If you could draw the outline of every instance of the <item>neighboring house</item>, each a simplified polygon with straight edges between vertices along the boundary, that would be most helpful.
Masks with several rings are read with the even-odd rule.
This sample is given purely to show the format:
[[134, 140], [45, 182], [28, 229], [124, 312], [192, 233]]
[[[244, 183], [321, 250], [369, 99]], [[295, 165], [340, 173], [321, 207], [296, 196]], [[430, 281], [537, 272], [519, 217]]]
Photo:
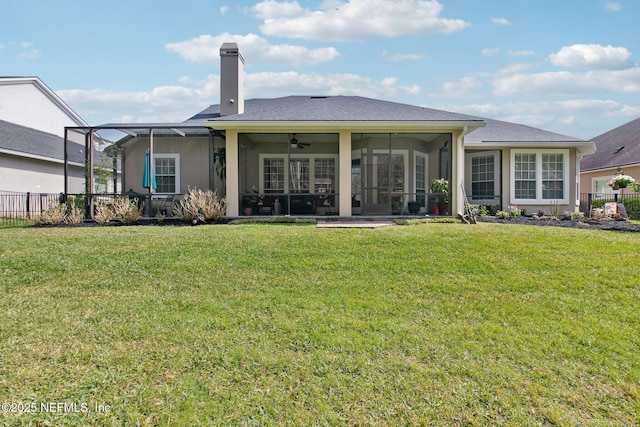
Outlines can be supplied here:
[[[0, 77], [0, 190], [17, 192], [58, 193], [65, 191], [64, 149], [65, 126], [87, 126], [86, 122], [82, 119], [37, 77]], [[84, 193], [84, 140], [71, 135], [68, 146], [68, 193]]]
[[[186, 192], [189, 187], [223, 189], [215, 173], [214, 156], [215, 148], [224, 147], [226, 151], [226, 177], [227, 215], [383, 215], [431, 212], [437, 200], [439, 214], [452, 215], [462, 211], [464, 200], [463, 186], [472, 203], [494, 205], [501, 209], [514, 204], [531, 212], [554, 205], [563, 210], [576, 210], [579, 196], [577, 185], [580, 156], [594, 152], [593, 143], [525, 126], [432, 109], [354, 96], [290, 96], [273, 99], [243, 99], [243, 60], [235, 43], [225, 43], [221, 49], [221, 101], [182, 123], [152, 124], [113, 124], [93, 127], [86, 130], [119, 129], [132, 135], [118, 142], [123, 164], [123, 189], [169, 197]], [[142, 187], [145, 153], [149, 148], [158, 187], [153, 191]], [[433, 194], [432, 180], [445, 178], [449, 184], [447, 194]]]
[[[640, 179], [640, 117], [592, 139], [597, 148], [597, 153], [583, 157], [581, 164], [581, 176], [580, 180], [583, 193], [603, 194], [620, 192], [612, 189], [607, 183], [621, 168], [625, 175], [629, 175], [638, 180]], [[634, 192], [630, 187], [624, 190], [625, 194]]]

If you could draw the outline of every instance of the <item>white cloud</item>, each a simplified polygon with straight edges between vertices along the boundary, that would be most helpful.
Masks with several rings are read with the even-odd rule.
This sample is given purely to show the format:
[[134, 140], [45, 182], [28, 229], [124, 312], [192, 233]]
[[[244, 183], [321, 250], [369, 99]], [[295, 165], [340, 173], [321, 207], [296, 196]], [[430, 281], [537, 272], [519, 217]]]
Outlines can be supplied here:
[[225, 5], [225, 6], [220, 7], [220, 14], [225, 15], [226, 13], [229, 9], [229, 7]]
[[31, 59], [35, 59], [41, 56], [42, 52], [38, 49], [35, 48], [33, 42], [21, 42], [11, 41], [6, 44], [0, 43], [0, 49], [8, 48], [13, 50], [17, 50], [17, 56], [20, 58]]
[[275, 73], [269, 72], [264, 72], [253, 74], [248, 74], [245, 79], [245, 92], [248, 98], [255, 97], [277, 97], [285, 95], [354, 95], [382, 99], [386, 99], [408, 95], [413, 96], [419, 95], [421, 90], [417, 85], [405, 86], [400, 85], [396, 77], [388, 77], [381, 80], [376, 80], [368, 77], [347, 73], [325, 75], [315, 74], [302, 74], [294, 72]]
[[622, 7], [621, 3], [617, 2], [607, 2], [605, 5], [606, 9], [611, 10], [609, 11], [617, 12], [621, 10], [622, 8]]
[[493, 81], [494, 87], [494, 96], [512, 96], [516, 95], [535, 96], [549, 96], [561, 94], [568, 95], [574, 95], [607, 91], [617, 93], [640, 93], [640, 67], [635, 67], [626, 70], [610, 71], [597, 70], [583, 73], [557, 72], [502, 74], [496, 75]]
[[387, 61], [391, 62], [412, 61], [423, 59], [426, 56], [423, 54], [410, 54], [394, 53], [392, 54], [387, 51], [383, 51], [381, 55]]
[[[218, 84], [206, 84], [199, 82], [200, 86], [191, 87], [185, 86], [160, 86], [149, 91], [133, 92], [117, 92], [99, 89], [89, 90], [60, 90], [56, 93], [77, 111], [81, 111], [84, 118], [91, 123], [120, 122], [181, 122], [194, 115], [216, 101], [219, 97]], [[209, 80], [219, 82], [219, 76], [210, 76]]]
[[485, 48], [481, 50], [481, 54], [484, 56], [495, 56], [499, 54], [500, 53], [500, 49], [498, 48]]
[[35, 59], [41, 56], [41, 51], [37, 49], [29, 49], [29, 50], [21, 52], [18, 57], [29, 59]]
[[508, 54], [510, 56], [518, 57], [525, 56], [530, 56], [535, 55], [535, 51], [529, 50], [521, 50], [517, 51], [509, 51]]
[[562, 47], [558, 52], [550, 55], [550, 59], [553, 64], [559, 66], [581, 68], [591, 67], [601, 69], [619, 69], [628, 67], [631, 65], [629, 61], [631, 54], [626, 48], [622, 47], [603, 46], [595, 44], [574, 44], [576, 45]]
[[[437, 107], [443, 109], [472, 115], [528, 125], [575, 137], [589, 139], [610, 129], [611, 125], [607, 123], [606, 118], [612, 118], [637, 117], [640, 113], [640, 106], [633, 106], [610, 100], [601, 100], [580, 98], [571, 100], [545, 101], [528, 101], [497, 103], [493, 102], [477, 104], [449, 105]], [[595, 123], [593, 117], [605, 118]]]
[[473, 98], [479, 95], [473, 91], [482, 87], [481, 81], [476, 76], [466, 76], [455, 82], [447, 82], [443, 83], [440, 91], [428, 93], [430, 97], [446, 98], [450, 99], [455, 98]]
[[252, 9], [257, 18], [264, 20], [287, 18], [294, 18], [303, 14], [304, 10], [296, 0], [292, 2], [271, 0], [267, 0], [256, 4]]
[[460, 19], [448, 19], [440, 16], [443, 6], [436, 0], [349, 0], [343, 4], [333, 1], [325, 2], [320, 10], [305, 9], [296, 1], [289, 2], [285, 1], [266, 0], [255, 5], [252, 9], [256, 16], [265, 22], [259, 27], [264, 34], [274, 36], [326, 41], [362, 40], [407, 35], [446, 33], [457, 32], [470, 27], [470, 23]]
[[[216, 75], [209, 75], [205, 80], [197, 81], [185, 76], [180, 78], [178, 85], [160, 86], [147, 91], [133, 92], [116, 92], [104, 90], [57, 90], [58, 95], [83, 116], [90, 123], [125, 122], [181, 122], [203, 110], [208, 106], [219, 102], [219, 90], [220, 78]], [[416, 85], [401, 85], [396, 77], [389, 77], [378, 80], [363, 76], [348, 73], [327, 75], [291, 72], [277, 72], [245, 73], [245, 98], [268, 98], [289, 95], [353, 95], [384, 99], [418, 96], [422, 90]]]
[[301, 46], [282, 44], [272, 45], [265, 39], [255, 34], [241, 35], [233, 35], [225, 33], [218, 36], [204, 35], [185, 41], [166, 44], [165, 48], [169, 51], [177, 53], [186, 60], [190, 62], [198, 62], [219, 63], [219, 49], [223, 42], [237, 42], [247, 66], [262, 64], [273, 64], [301, 66], [329, 62], [341, 55], [334, 47], [311, 49]]
[[504, 26], [511, 26], [512, 24], [510, 21], [505, 18], [499, 18], [491, 17], [491, 22], [495, 24], [495, 25]]

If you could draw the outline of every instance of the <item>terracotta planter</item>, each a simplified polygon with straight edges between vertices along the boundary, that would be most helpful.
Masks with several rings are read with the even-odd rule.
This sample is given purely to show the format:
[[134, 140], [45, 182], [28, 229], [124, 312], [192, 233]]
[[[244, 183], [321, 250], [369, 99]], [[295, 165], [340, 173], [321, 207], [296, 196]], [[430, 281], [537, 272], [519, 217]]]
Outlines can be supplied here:
[[439, 213], [438, 204], [434, 202], [431, 202], [429, 207], [429, 211], [431, 215], [438, 215]]

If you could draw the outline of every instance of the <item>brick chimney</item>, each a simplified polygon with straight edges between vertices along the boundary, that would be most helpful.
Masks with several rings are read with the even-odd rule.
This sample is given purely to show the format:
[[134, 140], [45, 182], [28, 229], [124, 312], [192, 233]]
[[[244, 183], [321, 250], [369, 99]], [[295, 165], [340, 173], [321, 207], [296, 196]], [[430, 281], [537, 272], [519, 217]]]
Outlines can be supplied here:
[[243, 73], [244, 60], [239, 51], [237, 43], [224, 42], [220, 49], [221, 62], [220, 93], [220, 112], [221, 116], [240, 114], [244, 112]]

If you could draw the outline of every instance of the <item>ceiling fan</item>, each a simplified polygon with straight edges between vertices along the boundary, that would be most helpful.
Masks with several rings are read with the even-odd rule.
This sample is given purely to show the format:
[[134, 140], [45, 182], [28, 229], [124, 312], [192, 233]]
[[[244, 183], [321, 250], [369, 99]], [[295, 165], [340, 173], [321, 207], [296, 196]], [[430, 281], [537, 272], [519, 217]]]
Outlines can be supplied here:
[[292, 134], [292, 138], [290, 140], [290, 144], [291, 148], [294, 148], [303, 149], [306, 147], [310, 146], [310, 144], [309, 143], [305, 143], [299, 142], [297, 138], [296, 137], [296, 133]]

